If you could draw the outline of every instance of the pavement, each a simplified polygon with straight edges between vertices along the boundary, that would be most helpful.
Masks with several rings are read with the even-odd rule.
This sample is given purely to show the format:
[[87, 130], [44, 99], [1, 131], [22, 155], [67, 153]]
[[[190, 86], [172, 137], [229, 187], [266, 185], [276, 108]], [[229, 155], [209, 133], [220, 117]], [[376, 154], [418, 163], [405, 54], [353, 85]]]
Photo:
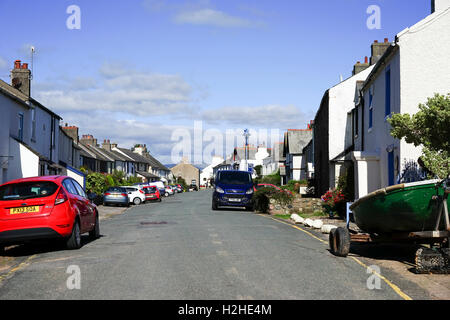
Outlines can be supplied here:
[[[83, 299], [216, 300], [300, 300], [304, 299], [313, 300], [329, 299], [336, 300], [382, 300], [431, 299], [435, 298], [426, 287], [397, 271], [384, 265], [382, 260], [368, 258], [354, 253], [348, 258], [335, 257], [329, 252], [326, 237], [317, 232], [300, 228], [285, 221], [244, 211], [224, 209], [217, 211], [211, 211], [211, 190], [181, 194], [164, 199], [162, 203], [151, 203], [133, 207], [118, 214], [105, 211], [100, 228], [102, 237], [92, 242], [87, 237], [83, 237], [83, 247], [76, 251], [68, 251], [55, 244], [24, 246], [9, 249], [3, 259], [16, 259], [14, 267], [0, 272], [0, 300], [17, 299]], [[376, 274], [367, 270], [369, 266], [378, 267]]]

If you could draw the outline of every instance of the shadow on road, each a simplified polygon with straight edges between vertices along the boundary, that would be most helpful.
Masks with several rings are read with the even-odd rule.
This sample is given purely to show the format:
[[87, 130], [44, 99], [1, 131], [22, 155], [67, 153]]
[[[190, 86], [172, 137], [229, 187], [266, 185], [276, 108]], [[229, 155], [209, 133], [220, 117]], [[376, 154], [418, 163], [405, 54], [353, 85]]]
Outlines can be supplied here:
[[423, 246], [415, 244], [365, 244], [351, 243], [350, 253], [363, 257], [378, 260], [387, 260], [400, 262], [404, 264], [408, 265], [412, 267], [409, 271], [414, 272], [416, 251]]
[[[0, 257], [9, 257], [14, 258], [31, 256], [37, 254], [62, 251], [68, 251], [65, 245], [65, 242], [61, 240], [42, 240], [40, 241], [36, 241], [32, 243], [27, 243], [19, 245], [12, 246], [8, 248], [4, 252], [0, 252]], [[92, 239], [87, 235], [83, 235], [81, 241], [82, 239], [82, 247], [92, 242], [97, 241]], [[103, 234], [100, 238], [104, 237]]]

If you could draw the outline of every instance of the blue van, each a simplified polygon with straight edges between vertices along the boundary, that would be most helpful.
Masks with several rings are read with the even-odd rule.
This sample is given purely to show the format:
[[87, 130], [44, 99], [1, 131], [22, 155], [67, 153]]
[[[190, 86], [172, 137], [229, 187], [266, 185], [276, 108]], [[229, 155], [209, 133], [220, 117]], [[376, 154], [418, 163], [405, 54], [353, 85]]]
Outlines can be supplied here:
[[254, 185], [251, 173], [244, 171], [220, 171], [216, 174], [215, 183], [215, 188], [212, 200], [212, 210], [217, 210], [219, 206], [223, 206], [244, 207], [248, 210], [253, 211], [254, 207], [253, 197], [254, 191]]

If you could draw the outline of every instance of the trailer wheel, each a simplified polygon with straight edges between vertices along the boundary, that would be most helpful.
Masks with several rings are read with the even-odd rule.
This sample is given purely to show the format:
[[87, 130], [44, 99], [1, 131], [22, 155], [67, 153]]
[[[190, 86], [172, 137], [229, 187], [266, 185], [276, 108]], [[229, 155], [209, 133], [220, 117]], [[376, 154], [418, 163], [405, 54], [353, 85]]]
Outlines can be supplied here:
[[337, 256], [343, 257], [347, 257], [349, 253], [350, 249], [350, 234], [347, 228], [338, 227], [335, 231], [331, 237], [330, 235], [330, 241], [331, 239], [333, 240], [331, 245], [332, 253]]

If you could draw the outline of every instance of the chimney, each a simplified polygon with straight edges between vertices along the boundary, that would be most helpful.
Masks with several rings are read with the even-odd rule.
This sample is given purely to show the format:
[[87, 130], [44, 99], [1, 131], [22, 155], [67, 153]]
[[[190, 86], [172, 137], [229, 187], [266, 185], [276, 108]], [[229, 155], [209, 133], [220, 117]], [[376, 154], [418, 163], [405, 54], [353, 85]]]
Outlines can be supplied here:
[[111, 143], [111, 148], [113, 149], [118, 147], [118, 144], [117, 143], [113, 143], [112, 145]]
[[97, 147], [97, 140], [96, 138], [95, 140], [93, 136], [89, 134], [90, 135], [83, 135], [81, 140], [80, 141], [85, 144], [91, 146]]
[[384, 54], [389, 47], [390, 43], [388, 38], [385, 38], [383, 43], [379, 43], [376, 39], [374, 42], [371, 47], [371, 52], [370, 65], [375, 65], [378, 61]]
[[79, 128], [75, 126], [67, 126], [66, 124], [66, 126], [62, 128], [67, 135], [71, 137], [74, 141], [74, 142], [78, 144], [79, 142]]
[[365, 57], [365, 62], [361, 64], [359, 60], [354, 66], [352, 74], [355, 75], [363, 71], [369, 67], [370, 66], [368, 62], [368, 57]]
[[11, 85], [15, 88], [22, 92], [24, 94], [29, 97], [31, 92], [31, 72], [28, 68], [28, 64], [26, 62], [22, 65], [20, 60], [16, 60], [14, 64], [14, 68], [11, 72]]
[[440, 12], [445, 10], [450, 7], [450, 0], [432, 0], [431, 3], [431, 13]]
[[104, 140], [103, 145], [102, 143], [102, 148], [108, 151], [111, 151], [111, 145], [110, 140]]

